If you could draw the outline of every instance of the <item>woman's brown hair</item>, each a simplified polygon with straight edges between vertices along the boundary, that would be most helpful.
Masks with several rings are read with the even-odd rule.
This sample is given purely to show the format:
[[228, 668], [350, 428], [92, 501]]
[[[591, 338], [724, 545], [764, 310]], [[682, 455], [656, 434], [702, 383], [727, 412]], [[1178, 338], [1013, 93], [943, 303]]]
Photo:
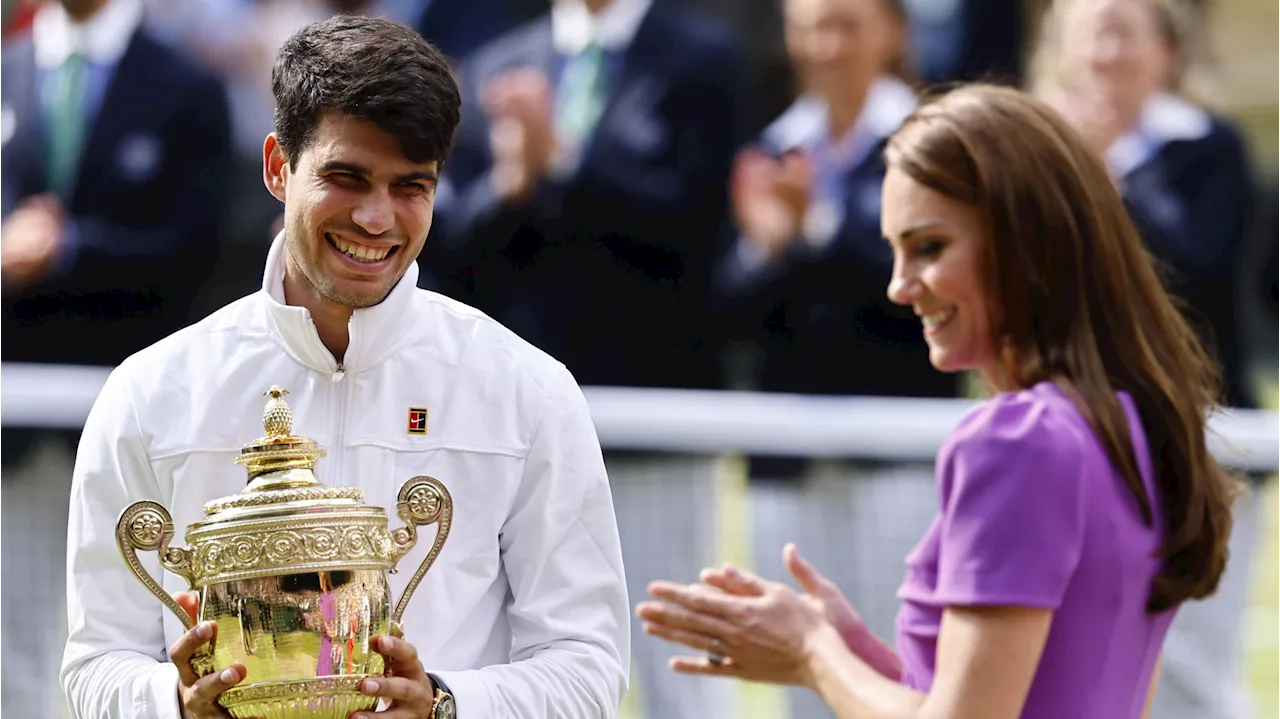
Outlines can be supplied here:
[[1007, 389], [1026, 388], [1047, 380], [1066, 385], [1133, 494], [1148, 525], [1154, 521], [1152, 502], [1144, 487], [1118, 391], [1128, 392], [1136, 403], [1149, 445], [1164, 523], [1163, 568], [1153, 583], [1146, 608], [1155, 613], [1213, 593], [1226, 564], [1234, 484], [1206, 447], [1206, 422], [1220, 395], [1217, 371], [1162, 283], [1101, 160], [1051, 108], [1026, 94], [1009, 88], [971, 84], [921, 106], [892, 137], [886, 151], [886, 164], [933, 190], [979, 209], [988, 227], [982, 278], [1000, 313], [992, 341], [1006, 359]]

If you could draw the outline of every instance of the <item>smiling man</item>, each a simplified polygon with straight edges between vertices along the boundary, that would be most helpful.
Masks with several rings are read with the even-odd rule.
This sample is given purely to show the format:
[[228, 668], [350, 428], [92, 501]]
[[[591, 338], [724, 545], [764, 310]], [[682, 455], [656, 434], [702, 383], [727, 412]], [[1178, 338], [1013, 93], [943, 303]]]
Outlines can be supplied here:
[[[93, 407], [80, 443], [70, 504], [68, 605], [70, 634], [63, 663], [62, 681], [74, 716], [150, 719], [225, 717], [216, 699], [246, 678], [240, 664], [200, 678], [192, 670], [189, 658], [215, 635], [205, 623], [189, 631], [133, 576], [115, 547], [115, 525], [121, 511], [135, 500], [150, 499], [169, 507], [179, 532], [202, 517], [205, 502], [242, 491], [246, 476], [233, 462], [241, 446], [261, 433], [262, 392], [274, 384], [289, 390], [295, 428], [329, 450], [315, 469], [324, 484], [360, 488], [371, 506], [394, 507], [398, 488], [409, 478], [428, 474], [447, 485], [455, 510], [449, 538], [407, 609], [403, 639], [380, 638], [372, 645], [386, 656], [393, 676], [365, 681], [361, 689], [390, 703], [386, 718], [613, 717], [626, 688], [629, 650], [628, 607], [617, 528], [600, 449], [582, 392], [565, 367], [468, 306], [416, 288], [418, 256], [430, 230], [437, 174], [449, 151], [459, 116], [459, 95], [443, 56], [410, 30], [382, 20], [339, 16], [301, 30], [282, 47], [273, 74], [277, 128], [264, 142], [264, 183], [285, 206], [285, 227], [268, 254], [262, 289], [126, 360], [114, 371]], [[187, 607], [197, 606], [181, 582], [146, 554], [142, 562]], [[400, 566], [420, 565], [430, 542], [419, 542]], [[413, 571], [390, 575], [393, 594], [401, 597]]]

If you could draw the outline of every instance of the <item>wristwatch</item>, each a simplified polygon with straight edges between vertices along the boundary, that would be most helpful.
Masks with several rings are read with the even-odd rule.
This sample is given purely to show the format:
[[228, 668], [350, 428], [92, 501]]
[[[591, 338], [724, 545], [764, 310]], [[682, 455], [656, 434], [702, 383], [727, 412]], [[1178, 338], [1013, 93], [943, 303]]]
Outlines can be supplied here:
[[456, 719], [456, 707], [454, 697], [446, 687], [436, 676], [428, 674], [436, 687], [429, 719]]

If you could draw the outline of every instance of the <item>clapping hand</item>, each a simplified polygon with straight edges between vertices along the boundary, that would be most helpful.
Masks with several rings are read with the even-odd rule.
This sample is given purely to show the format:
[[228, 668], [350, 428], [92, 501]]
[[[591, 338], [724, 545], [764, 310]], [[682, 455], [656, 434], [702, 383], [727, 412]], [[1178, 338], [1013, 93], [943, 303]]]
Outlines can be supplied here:
[[731, 566], [703, 571], [701, 584], [683, 585], [660, 581], [650, 585], [650, 594], [660, 601], [643, 603], [636, 608], [646, 633], [720, 656], [713, 657], [679, 657], [672, 660], [672, 668], [678, 672], [732, 677], [775, 683], [813, 686], [810, 658], [815, 643], [833, 634], [848, 638], [866, 630], [861, 620], [839, 591], [800, 556], [794, 545], [784, 549], [784, 562], [803, 590], [798, 592], [784, 584], [769, 581]]
[[749, 148], [740, 152], [734, 164], [730, 192], [735, 220], [744, 238], [770, 257], [780, 254], [799, 236], [808, 207], [813, 171], [810, 159], [800, 152], [787, 153], [781, 158], [774, 158], [758, 148]]
[[55, 196], [40, 195], [26, 199], [5, 219], [0, 230], [0, 276], [7, 289], [20, 289], [35, 283], [46, 276], [53, 266], [63, 243], [65, 219], [61, 203]]
[[552, 94], [550, 83], [541, 72], [530, 69], [521, 69], [496, 77], [486, 86], [481, 102], [490, 119], [490, 148], [493, 158], [492, 181], [498, 196], [508, 201], [524, 200], [548, 172], [557, 151], [557, 144], [551, 124]]

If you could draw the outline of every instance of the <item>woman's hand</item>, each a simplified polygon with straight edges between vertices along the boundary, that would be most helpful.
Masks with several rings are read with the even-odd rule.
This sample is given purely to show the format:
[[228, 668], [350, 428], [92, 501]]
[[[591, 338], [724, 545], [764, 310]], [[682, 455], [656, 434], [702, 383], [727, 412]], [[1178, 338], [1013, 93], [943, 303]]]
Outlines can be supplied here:
[[818, 641], [831, 635], [844, 636], [838, 625], [855, 632], [862, 622], [837, 590], [800, 557], [794, 546], [788, 546], [783, 555], [788, 567], [807, 592], [802, 595], [788, 587], [730, 567], [703, 571], [703, 584], [685, 586], [666, 582], [656, 582], [650, 586], [650, 593], [661, 602], [645, 602], [637, 607], [637, 615], [645, 621], [645, 633], [703, 651], [716, 651], [726, 658], [716, 665], [707, 658], [680, 657], [673, 660], [671, 667], [678, 672], [736, 677], [755, 681], [813, 686], [810, 654]]

